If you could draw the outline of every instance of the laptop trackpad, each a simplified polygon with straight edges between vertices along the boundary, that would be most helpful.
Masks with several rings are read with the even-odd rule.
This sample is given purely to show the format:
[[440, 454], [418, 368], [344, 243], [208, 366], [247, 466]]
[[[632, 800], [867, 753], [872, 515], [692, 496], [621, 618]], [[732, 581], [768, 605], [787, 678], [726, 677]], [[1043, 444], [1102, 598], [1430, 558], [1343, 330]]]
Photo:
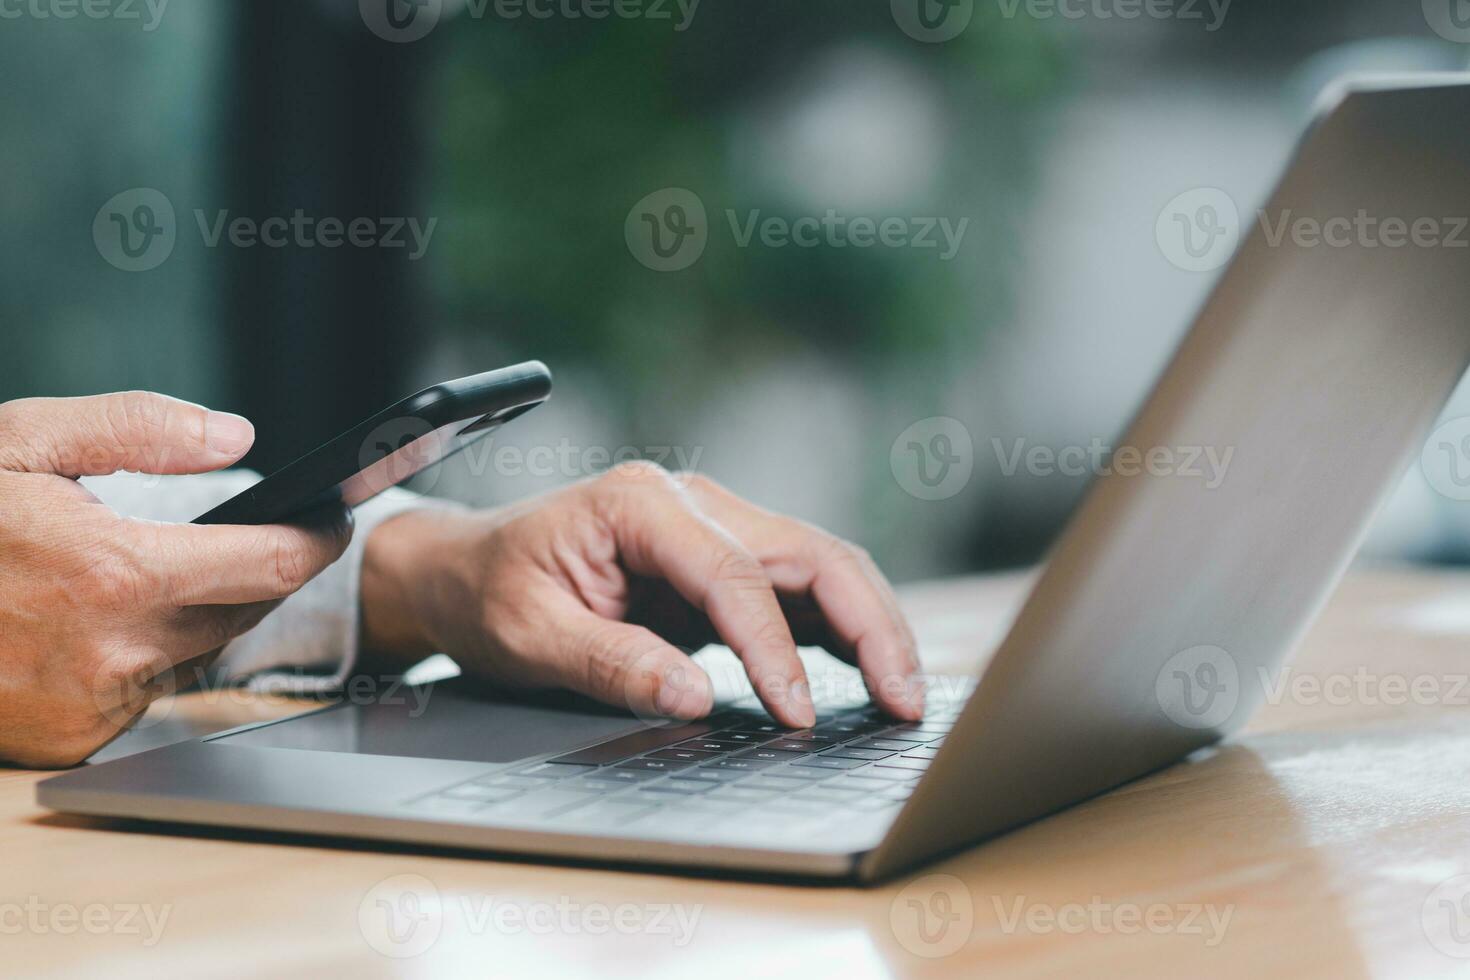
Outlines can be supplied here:
[[646, 727], [630, 714], [566, 694], [529, 698], [523, 695], [512, 701], [470, 693], [465, 686], [453, 681], [402, 689], [384, 694], [370, 704], [347, 704], [211, 741], [263, 747], [491, 763], [505, 763], [547, 752], [562, 751]]

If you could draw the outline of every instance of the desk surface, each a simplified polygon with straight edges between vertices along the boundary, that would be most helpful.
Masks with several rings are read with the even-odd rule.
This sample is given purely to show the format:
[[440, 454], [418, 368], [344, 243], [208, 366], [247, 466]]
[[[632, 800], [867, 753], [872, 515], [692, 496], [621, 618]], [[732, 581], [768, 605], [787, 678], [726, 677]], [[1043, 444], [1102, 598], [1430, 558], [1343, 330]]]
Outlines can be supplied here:
[[[1438, 976], [1470, 972], [1470, 636], [1470, 575], [1376, 569], [1352, 574], [1299, 650], [1287, 686], [1239, 738], [1194, 760], [874, 890], [804, 887], [691, 878], [218, 836], [176, 836], [43, 813], [32, 801], [37, 774], [0, 770], [0, 973], [128, 977], [272, 975], [701, 977], [1030, 976]], [[994, 640], [1023, 583], [1012, 578], [951, 582], [912, 589], [905, 596], [932, 670], [958, 671], [977, 664], [975, 637]], [[385, 957], [371, 918], [378, 884], [399, 875], [421, 875], [441, 896], [429, 947], [414, 957]], [[236, 703], [212, 708], [201, 722], [223, 727], [289, 707]]]

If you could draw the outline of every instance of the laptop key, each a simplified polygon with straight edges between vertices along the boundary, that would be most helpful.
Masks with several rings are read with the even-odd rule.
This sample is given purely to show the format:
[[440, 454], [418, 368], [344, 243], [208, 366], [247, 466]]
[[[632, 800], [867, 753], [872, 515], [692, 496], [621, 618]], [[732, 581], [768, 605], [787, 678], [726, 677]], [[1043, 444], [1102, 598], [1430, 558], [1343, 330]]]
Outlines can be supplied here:
[[916, 780], [924, 774], [922, 770], [889, 767], [888, 763], [894, 760], [885, 760], [863, 770], [861, 774], [874, 778], [880, 778], [892, 781], [899, 781]]
[[672, 774], [670, 778], [674, 780], [685, 780], [715, 783], [725, 783], [748, 778], [753, 774], [749, 771], [729, 769], [702, 768], [685, 770]]
[[767, 768], [776, 763], [768, 760], [754, 759], [726, 758], [707, 763], [701, 768], [724, 769], [752, 772]]
[[639, 788], [638, 793], [643, 794], [686, 795], [695, 795], [713, 790], [718, 784], [692, 780], [664, 780], [644, 785]]
[[890, 768], [922, 771], [927, 769], [929, 764], [928, 760], [911, 758], [900, 756], [883, 760], [875, 764], [879, 768]]
[[636, 769], [614, 768], [616, 769], [605, 769], [589, 774], [584, 778], [591, 781], [603, 781], [613, 783], [634, 784], [658, 778], [662, 775], [662, 772]]
[[646, 757], [627, 760], [617, 764], [614, 768], [622, 770], [667, 772], [674, 771], [693, 765], [693, 761], [687, 761], [651, 758]]
[[796, 767], [810, 768], [833, 769], [837, 770], [858, 768], [869, 764], [868, 760], [839, 758], [834, 758], [824, 754], [805, 758], [791, 764]]
[[840, 739], [827, 735], [818, 734], [811, 729], [807, 729], [784, 733], [783, 741], [793, 741], [821, 745], [828, 745], [837, 744]]
[[733, 724], [729, 727], [733, 730], [751, 732], [759, 734], [766, 733], [777, 735], [784, 733], [787, 729], [776, 722], [751, 722]]
[[598, 800], [586, 806], [572, 809], [561, 814], [558, 820], [578, 825], [600, 824], [604, 823], [618, 825], [632, 821], [655, 811], [655, 807], [642, 800], [632, 800], [625, 798], [620, 799]]
[[822, 758], [834, 758], [853, 759], [871, 761], [889, 758], [894, 752], [877, 749], [868, 749], [849, 746], [843, 746], [836, 749], [827, 751], [822, 754]]
[[806, 754], [818, 750], [821, 746], [805, 741], [785, 739], [780, 739], [764, 744], [760, 749], [771, 751], [793, 752], [802, 754]]
[[818, 768], [803, 768], [787, 765], [779, 768], [766, 770], [761, 773], [762, 778], [779, 780], [787, 783], [802, 782], [811, 782], [834, 777], [837, 773], [828, 769]]
[[596, 767], [591, 765], [572, 764], [549, 762], [543, 762], [515, 771], [516, 775], [558, 779], [571, 777], [592, 771]]
[[582, 793], [558, 789], [546, 789], [530, 792], [503, 803], [493, 804], [483, 812], [496, 816], [508, 815], [523, 816], [551, 816], [592, 802], [594, 798]]
[[650, 753], [643, 758], [651, 759], [679, 761], [694, 763], [710, 760], [717, 757], [719, 753], [685, 748], [669, 748]]
[[715, 789], [704, 799], [756, 802], [761, 802], [774, 798], [778, 795], [778, 791], [741, 784], [724, 786]]
[[680, 743], [676, 747], [716, 753], [721, 753], [739, 750], [747, 747], [747, 743], [734, 742], [710, 739], [693, 739]]
[[552, 781], [531, 777], [510, 774], [486, 777], [482, 777], [475, 782], [481, 785], [499, 788], [512, 787], [518, 789], [531, 789], [552, 786]]
[[711, 733], [709, 737], [715, 740], [737, 743], [746, 746], [761, 744], [773, 740], [778, 737], [777, 733], [768, 733], [734, 730], [728, 730]]
[[649, 728], [552, 759], [551, 762], [589, 765], [608, 765], [621, 760], [709, 733], [712, 727], [704, 721], [664, 728]]
[[521, 793], [521, 789], [513, 787], [497, 787], [474, 783], [466, 783], [445, 791], [442, 795], [457, 799], [480, 801], [484, 803], [503, 801]]
[[872, 738], [852, 743], [852, 747], [868, 749], [879, 749], [891, 751], [900, 751], [920, 747], [923, 743], [919, 741], [888, 738]]
[[781, 751], [771, 749], [765, 746], [758, 748], [745, 750], [734, 755], [733, 759], [755, 759], [774, 763], [779, 762], [790, 762], [802, 757], [802, 753]]
[[834, 782], [824, 782], [804, 788], [796, 797], [798, 799], [845, 803], [864, 798], [867, 794], [865, 790], [853, 787], [843, 787]]

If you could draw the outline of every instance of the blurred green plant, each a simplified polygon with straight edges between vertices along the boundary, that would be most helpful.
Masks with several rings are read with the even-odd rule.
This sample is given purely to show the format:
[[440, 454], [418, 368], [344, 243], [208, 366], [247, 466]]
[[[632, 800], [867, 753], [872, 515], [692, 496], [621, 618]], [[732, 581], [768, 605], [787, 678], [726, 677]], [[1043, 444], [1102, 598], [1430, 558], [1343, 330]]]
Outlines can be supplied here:
[[[441, 216], [434, 293], [443, 319], [562, 363], [594, 361], [621, 379], [629, 399], [650, 380], [681, 376], [707, 377], [806, 345], [865, 370], [902, 358], [946, 360], [1005, 312], [1018, 235], [1010, 230], [1031, 188], [1037, 152], [1034, 114], [1056, 98], [1066, 61], [1054, 35], [1027, 18], [1003, 19], [980, 4], [968, 31], [947, 44], [919, 44], [898, 30], [886, 0], [705, 0], [687, 31], [677, 33], [670, 22], [645, 20], [453, 21], [441, 26], [425, 131], [431, 163], [431, 213]], [[970, 218], [962, 261], [948, 263], [905, 249], [738, 249], [724, 225], [726, 207], [791, 218], [812, 212], [738, 180], [732, 132], [754, 103], [780, 97], [783, 85], [826, 52], [856, 45], [909, 64], [938, 92], [948, 154], [930, 196], [945, 215]], [[710, 246], [697, 265], [677, 273], [652, 272], [634, 261], [623, 240], [624, 221], [635, 201], [665, 186], [694, 189], [709, 209]]]

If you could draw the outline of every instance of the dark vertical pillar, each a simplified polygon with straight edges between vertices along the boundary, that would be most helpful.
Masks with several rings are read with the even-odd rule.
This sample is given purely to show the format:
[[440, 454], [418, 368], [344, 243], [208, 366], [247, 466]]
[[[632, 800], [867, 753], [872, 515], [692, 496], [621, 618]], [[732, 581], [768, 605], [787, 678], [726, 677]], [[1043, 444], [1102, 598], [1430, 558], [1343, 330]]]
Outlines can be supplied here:
[[[299, 210], [315, 220], [423, 216], [416, 208], [417, 131], [413, 123], [424, 51], [421, 44], [390, 44], [372, 35], [356, 17], [356, 3], [339, 4], [340, 16], [327, 4], [294, 0], [248, 0], [237, 5], [233, 99], [224, 136], [225, 198], [218, 206], [260, 222], [275, 215], [290, 219]], [[259, 441], [246, 464], [269, 471], [405, 393], [409, 356], [415, 349], [416, 305], [407, 248], [303, 247], [293, 237], [285, 248], [236, 248], [223, 241], [210, 255], [225, 286], [221, 304], [227, 338], [225, 353], [235, 409], [255, 420]]]

